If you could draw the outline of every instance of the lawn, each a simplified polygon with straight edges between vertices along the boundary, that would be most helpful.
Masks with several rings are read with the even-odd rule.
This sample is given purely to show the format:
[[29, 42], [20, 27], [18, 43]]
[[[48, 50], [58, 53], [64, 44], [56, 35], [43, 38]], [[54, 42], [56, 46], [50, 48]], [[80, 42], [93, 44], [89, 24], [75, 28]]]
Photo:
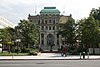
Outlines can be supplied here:
[[11, 55], [18, 56], [27, 56], [29, 54], [27, 53], [20, 53], [16, 54], [18, 53], [13, 53], [5, 52], [1, 53], [3, 52], [0, 52], [0, 56], [13, 56]]

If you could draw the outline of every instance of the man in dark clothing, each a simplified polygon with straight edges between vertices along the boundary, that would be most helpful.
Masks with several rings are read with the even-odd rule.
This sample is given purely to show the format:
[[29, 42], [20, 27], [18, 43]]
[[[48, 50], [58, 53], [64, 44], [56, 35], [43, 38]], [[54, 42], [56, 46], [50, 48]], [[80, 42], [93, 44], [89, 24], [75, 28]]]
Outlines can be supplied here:
[[64, 45], [61, 45], [61, 56], [65, 55], [64, 54], [64, 51], [63, 53], [64, 49]]
[[63, 45], [61, 45], [61, 56], [65, 56], [63, 55], [67, 56], [67, 47]]

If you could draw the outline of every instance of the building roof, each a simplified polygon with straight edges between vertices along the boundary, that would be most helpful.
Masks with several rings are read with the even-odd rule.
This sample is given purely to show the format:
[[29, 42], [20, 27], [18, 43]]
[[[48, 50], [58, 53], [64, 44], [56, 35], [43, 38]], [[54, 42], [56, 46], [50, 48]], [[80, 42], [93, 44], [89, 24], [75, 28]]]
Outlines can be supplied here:
[[45, 8], [41, 10], [40, 13], [41, 14], [52, 14], [59, 15], [60, 13], [61, 12], [57, 9], [55, 8], [57, 7], [43, 7]]
[[59, 20], [59, 24], [63, 24], [67, 23], [67, 22], [70, 17], [71, 16], [61, 16]]
[[0, 28], [11, 27], [13, 28], [14, 27], [12, 23], [6, 19], [0, 16]]

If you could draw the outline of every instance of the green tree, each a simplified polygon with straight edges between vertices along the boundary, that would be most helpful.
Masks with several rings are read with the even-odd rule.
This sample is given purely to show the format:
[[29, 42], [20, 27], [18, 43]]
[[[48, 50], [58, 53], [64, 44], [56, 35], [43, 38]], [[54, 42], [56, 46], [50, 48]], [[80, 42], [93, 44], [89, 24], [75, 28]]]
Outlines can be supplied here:
[[[4, 46], [8, 46], [8, 50], [10, 54], [11, 50], [11, 46], [14, 45], [14, 29], [9, 27], [5, 27], [7, 28], [0, 29], [0, 39], [2, 40], [2, 48], [4, 48], [3, 46], [6, 45]], [[3, 53], [3, 49], [2, 50]]]
[[93, 16], [91, 16], [86, 19], [80, 20], [79, 23], [78, 35], [80, 40], [81, 40], [81, 44], [83, 45], [81, 45], [84, 50], [84, 48], [89, 49], [87, 48], [91, 47], [95, 48], [97, 45], [98, 47], [98, 45], [100, 41], [100, 39], [97, 38], [100, 38], [99, 24], [100, 23], [96, 20], [95, 20]]
[[93, 16], [95, 20], [100, 20], [100, 6], [99, 9], [97, 9], [93, 8], [90, 13], [90, 16]]
[[19, 22], [18, 26], [16, 26], [17, 35], [20, 40], [21, 38], [21, 44], [22, 44], [27, 47], [30, 48], [30, 45], [36, 46], [38, 44], [39, 40], [39, 33], [38, 28], [37, 30], [34, 24], [32, 24], [34, 23], [26, 20], [20, 20], [20, 24]]
[[94, 19], [99, 21], [99, 28], [100, 26], [100, 7], [97, 9], [93, 8], [90, 13], [90, 16], [93, 16]]
[[59, 32], [62, 36], [63, 37], [65, 38], [65, 43], [68, 45], [72, 46], [74, 44], [75, 40], [75, 20], [72, 18], [68, 18], [68, 20], [65, 24], [61, 25], [60, 24], [61, 30]]

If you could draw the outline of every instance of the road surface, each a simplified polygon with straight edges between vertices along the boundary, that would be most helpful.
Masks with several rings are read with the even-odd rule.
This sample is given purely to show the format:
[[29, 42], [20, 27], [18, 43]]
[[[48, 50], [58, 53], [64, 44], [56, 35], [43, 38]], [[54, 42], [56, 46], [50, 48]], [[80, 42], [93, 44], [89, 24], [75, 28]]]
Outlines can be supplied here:
[[0, 60], [0, 67], [100, 67], [100, 60]]

